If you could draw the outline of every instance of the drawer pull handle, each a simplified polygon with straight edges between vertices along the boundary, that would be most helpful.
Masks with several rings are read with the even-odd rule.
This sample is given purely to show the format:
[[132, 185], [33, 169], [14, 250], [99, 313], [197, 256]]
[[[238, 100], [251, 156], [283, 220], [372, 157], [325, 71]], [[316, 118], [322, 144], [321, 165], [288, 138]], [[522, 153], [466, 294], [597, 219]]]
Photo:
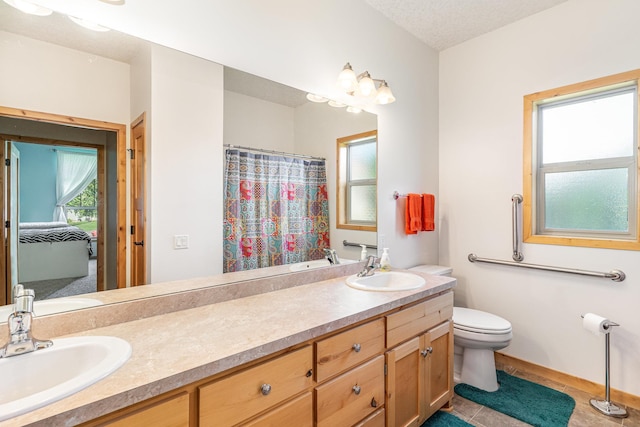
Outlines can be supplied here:
[[260, 389], [262, 394], [262, 395], [266, 396], [270, 393], [271, 389], [271, 385], [269, 384], [263, 384]]
[[375, 401], [375, 397], [373, 397], [371, 401], [371, 407], [376, 408], [378, 405], [376, 399]]
[[357, 353], [361, 351], [361, 344], [357, 343], [352, 346], [352, 349]]
[[306, 376], [307, 378], [312, 376], [313, 374], [313, 370], [311, 369], [307, 371]]
[[421, 350], [421, 355], [426, 358], [427, 356], [433, 352], [433, 348], [432, 347], [428, 347], [428, 348], [422, 351]]
[[355, 394], [358, 395], [359, 395], [361, 391], [361, 387], [357, 385], [354, 385], [352, 389]]

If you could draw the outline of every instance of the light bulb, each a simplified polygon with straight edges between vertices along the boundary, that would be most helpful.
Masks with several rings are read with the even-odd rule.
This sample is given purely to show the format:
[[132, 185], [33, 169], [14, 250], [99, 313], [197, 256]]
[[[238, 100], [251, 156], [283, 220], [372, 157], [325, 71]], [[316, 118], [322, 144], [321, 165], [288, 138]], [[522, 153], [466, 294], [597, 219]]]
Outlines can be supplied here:
[[340, 108], [346, 107], [346, 104], [343, 103], [338, 101], [333, 100], [329, 100], [328, 103], [329, 105], [333, 107]]
[[376, 98], [375, 102], [382, 105], [387, 104], [394, 103], [395, 99], [386, 81], [382, 81], [379, 89], [378, 89]]
[[348, 62], [340, 73], [338, 77], [338, 86], [344, 91], [348, 93], [355, 91], [358, 83], [355, 73]]
[[365, 71], [362, 78], [358, 82], [360, 92], [363, 96], [368, 97], [374, 97], [376, 93], [376, 89], [374, 81], [371, 78], [368, 72]]
[[33, 15], [42, 16], [47, 16], [52, 14], [53, 12], [52, 10], [35, 4], [25, 0], [4, 0], [4, 2], [17, 9], [25, 13]]

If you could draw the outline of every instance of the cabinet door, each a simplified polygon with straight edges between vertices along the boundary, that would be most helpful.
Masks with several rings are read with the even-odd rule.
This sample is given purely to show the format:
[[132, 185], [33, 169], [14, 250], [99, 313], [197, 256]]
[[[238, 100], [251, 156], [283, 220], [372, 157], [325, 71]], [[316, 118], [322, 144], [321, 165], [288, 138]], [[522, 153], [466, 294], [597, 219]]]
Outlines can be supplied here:
[[279, 427], [284, 426], [313, 427], [313, 398], [311, 392], [307, 392], [301, 396], [270, 411], [266, 414], [252, 421], [245, 424], [245, 427]]
[[423, 399], [425, 406], [423, 410], [424, 417], [421, 422], [425, 420], [443, 406], [448, 406], [453, 395], [453, 323], [448, 321], [428, 331], [424, 337], [425, 348], [427, 352], [425, 359], [426, 364], [425, 369], [425, 376], [426, 380], [425, 395]]
[[420, 353], [423, 346], [420, 344], [424, 342], [424, 337], [415, 337], [409, 341], [394, 348], [386, 353], [387, 372], [386, 381], [386, 399], [385, 403], [386, 411], [387, 427], [396, 427], [415, 426], [419, 425], [422, 396], [424, 395], [423, 375], [423, 357]]

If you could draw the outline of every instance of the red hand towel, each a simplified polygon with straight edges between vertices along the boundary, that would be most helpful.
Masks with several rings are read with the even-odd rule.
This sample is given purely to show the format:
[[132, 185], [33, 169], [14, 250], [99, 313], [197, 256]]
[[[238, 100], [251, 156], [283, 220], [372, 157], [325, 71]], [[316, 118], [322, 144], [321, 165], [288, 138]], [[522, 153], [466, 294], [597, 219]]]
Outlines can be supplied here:
[[422, 231], [435, 231], [435, 199], [434, 195], [430, 194], [422, 194], [422, 201], [423, 204], [422, 209]]
[[417, 234], [417, 232], [421, 230], [422, 224], [422, 203], [420, 195], [411, 193], [406, 196], [407, 198], [405, 212], [405, 230], [406, 234]]

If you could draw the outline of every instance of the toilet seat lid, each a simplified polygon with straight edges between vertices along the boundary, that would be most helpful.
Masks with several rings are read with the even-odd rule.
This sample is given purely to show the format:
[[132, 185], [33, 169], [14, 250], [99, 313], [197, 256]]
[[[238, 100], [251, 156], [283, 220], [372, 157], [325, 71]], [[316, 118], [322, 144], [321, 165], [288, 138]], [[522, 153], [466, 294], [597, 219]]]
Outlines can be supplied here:
[[454, 307], [453, 312], [453, 316], [454, 328], [456, 328], [473, 332], [489, 334], [501, 334], [511, 332], [512, 328], [510, 322], [496, 315], [478, 310], [458, 307]]

